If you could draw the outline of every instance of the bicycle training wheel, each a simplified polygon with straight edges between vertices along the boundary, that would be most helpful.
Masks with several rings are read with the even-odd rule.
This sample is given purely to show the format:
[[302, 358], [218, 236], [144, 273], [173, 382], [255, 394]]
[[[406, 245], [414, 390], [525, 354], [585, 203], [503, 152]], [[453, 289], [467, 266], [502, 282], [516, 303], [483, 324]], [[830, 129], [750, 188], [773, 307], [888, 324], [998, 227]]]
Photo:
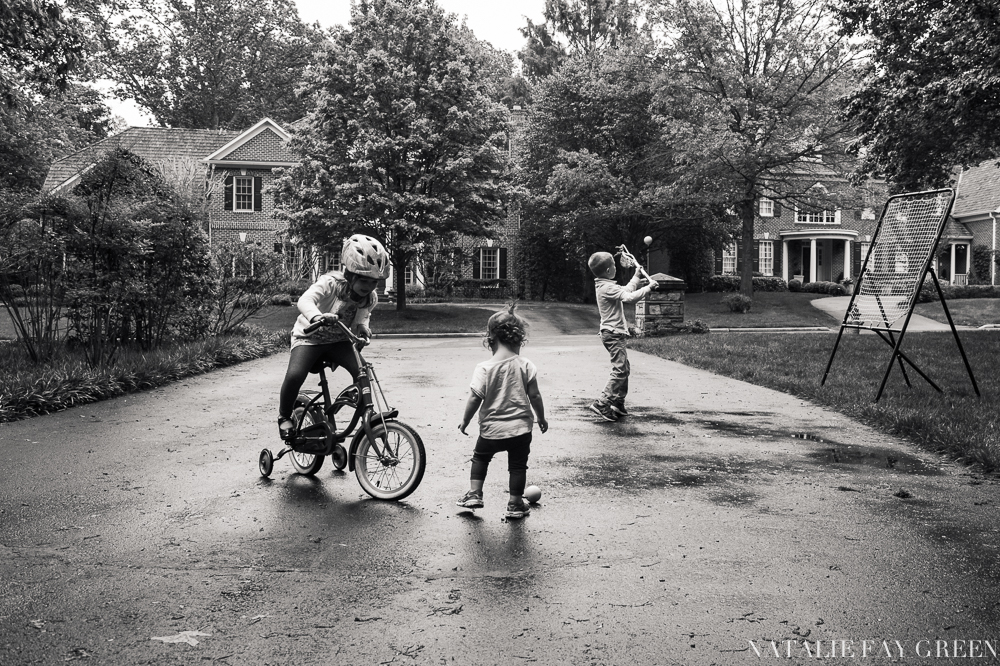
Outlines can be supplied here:
[[[295, 451], [294, 450], [289, 453], [292, 465], [298, 473], [305, 475], [314, 475], [321, 469], [325, 456]], [[303, 429], [321, 422], [325, 421], [320, 409], [315, 407], [303, 413], [301, 427]]]
[[377, 441], [377, 449], [367, 436], [362, 439], [356, 451], [355, 472], [361, 486], [373, 498], [385, 500], [399, 500], [405, 498], [415, 490], [422, 479], [426, 463], [425, 451], [421, 438], [412, 428], [398, 421], [388, 421], [373, 426], [373, 433]]

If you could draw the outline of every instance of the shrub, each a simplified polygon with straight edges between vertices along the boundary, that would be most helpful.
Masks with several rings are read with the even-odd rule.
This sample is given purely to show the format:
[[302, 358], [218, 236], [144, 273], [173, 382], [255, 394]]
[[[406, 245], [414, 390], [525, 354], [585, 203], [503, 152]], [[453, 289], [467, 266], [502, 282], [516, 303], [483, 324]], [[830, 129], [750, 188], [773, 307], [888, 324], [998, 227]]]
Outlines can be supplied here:
[[814, 293], [827, 294], [837, 296], [841, 296], [846, 294], [844, 288], [839, 284], [835, 282], [825, 281], [816, 281], [802, 285], [800, 291], [810, 293]]
[[801, 292], [803, 286], [801, 281], [797, 279], [793, 279], [788, 282], [788, 292]]
[[697, 319], [692, 322], [686, 322], [675, 324], [670, 322], [646, 321], [645, 328], [640, 337], [663, 337], [681, 334], [706, 334], [710, 332], [710, 327], [700, 319]]
[[516, 285], [514, 280], [506, 279], [495, 279], [489, 280], [473, 279], [456, 280], [453, 288], [455, 296], [465, 298], [500, 299], [509, 299], [515, 296]]
[[750, 311], [752, 306], [752, 299], [742, 294], [730, 294], [723, 298], [723, 300], [731, 312], [742, 313], [744, 314]]
[[[740, 290], [741, 281], [741, 277], [737, 275], [716, 275], [709, 278], [706, 287], [706, 291], [711, 292], [734, 292]], [[753, 287], [754, 291], [769, 292], [776, 292], [785, 291], [789, 289], [784, 280], [779, 277], [767, 277], [755, 275], [752, 280]]]

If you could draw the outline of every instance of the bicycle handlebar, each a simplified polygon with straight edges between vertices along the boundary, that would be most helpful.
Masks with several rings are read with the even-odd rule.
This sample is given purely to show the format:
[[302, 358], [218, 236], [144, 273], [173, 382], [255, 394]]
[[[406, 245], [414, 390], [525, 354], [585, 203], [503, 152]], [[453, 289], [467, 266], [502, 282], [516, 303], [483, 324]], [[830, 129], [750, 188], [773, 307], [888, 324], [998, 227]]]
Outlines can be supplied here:
[[[351, 342], [356, 345], [360, 344], [363, 346], [369, 342], [366, 338], [362, 338], [354, 334], [342, 321], [338, 319], [333, 323], [340, 327], [342, 331], [346, 334]], [[321, 319], [306, 327], [303, 331], [303, 333], [308, 335], [323, 326], [330, 325], [326, 319]]]

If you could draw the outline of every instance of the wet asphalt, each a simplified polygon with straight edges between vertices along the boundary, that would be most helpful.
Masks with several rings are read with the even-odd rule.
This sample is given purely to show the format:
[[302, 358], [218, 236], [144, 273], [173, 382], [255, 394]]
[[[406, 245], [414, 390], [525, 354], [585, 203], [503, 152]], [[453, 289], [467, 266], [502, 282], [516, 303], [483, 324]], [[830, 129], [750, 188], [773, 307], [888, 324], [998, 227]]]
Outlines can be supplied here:
[[421, 487], [403, 503], [368, 499], [354, 477], [326, 466], [314, 478], [298, 476], [283, 458], [269, 480], [260, 477], [256, 457], [265, 445], [276, 451], [275, 402], [288, 355], [282, 354], [190, 379], [160, 389], [0, 427], [0, 665], [18, 664], [523, 664], [967, 663], [997, 663], [1000, 650], [1000, 525], [997, 520], [999, 482], [796, 398], [633, 352], [629, 418], [602, 423], [585, 409], [606, 381], [608, 361], [597, 335], [560, 335], [537, 312], [532, 341], [521, 352], [536, 363], [551, 430], [534, 434], [528, 481], [541, 487], [544, 497], [525, 520], [505, 522], [506, 465], [501, 456], [490, 469], [483, 510], [462, 510], [453, 503], [466, 488], [473, 440], [457, 431], [472, 368], [488, 356], [477, 338], [378, 339], [368, 353], [391, 402], [422, 437], [429, 459]]

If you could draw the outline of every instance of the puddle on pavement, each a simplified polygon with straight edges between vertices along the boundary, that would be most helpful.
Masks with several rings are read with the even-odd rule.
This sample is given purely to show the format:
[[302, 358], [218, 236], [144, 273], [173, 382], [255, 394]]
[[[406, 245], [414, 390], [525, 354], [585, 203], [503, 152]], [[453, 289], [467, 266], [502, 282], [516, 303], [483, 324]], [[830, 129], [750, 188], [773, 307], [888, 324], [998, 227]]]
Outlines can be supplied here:
[[582, 486], [630, 489], [649, 489], [675, 487], [701, 487], [706, 485], [748, 480], [751, 471], [758, 472], [762, 469], [759, 461], [749, 461], [733, 458], [696, 458], [689, 456], [672, 456], [637, 453], [633, 455], [609, 454], [587, 459], [565, 458], [557, 460], [556, 464], [576, 469], [567, 479], [570, 484]]
[[820, 449], [807, 453], [806, 457], [818, 462], [886, 469], [908, 474], [927, 475], [941, 475], [941, 471], [916, 457], [901, 451], [884, 447], [864, 447], [849, 445], [826, 439], [811, 433], [790, 433], [791, 438], [815, 442], [823, 445]]

